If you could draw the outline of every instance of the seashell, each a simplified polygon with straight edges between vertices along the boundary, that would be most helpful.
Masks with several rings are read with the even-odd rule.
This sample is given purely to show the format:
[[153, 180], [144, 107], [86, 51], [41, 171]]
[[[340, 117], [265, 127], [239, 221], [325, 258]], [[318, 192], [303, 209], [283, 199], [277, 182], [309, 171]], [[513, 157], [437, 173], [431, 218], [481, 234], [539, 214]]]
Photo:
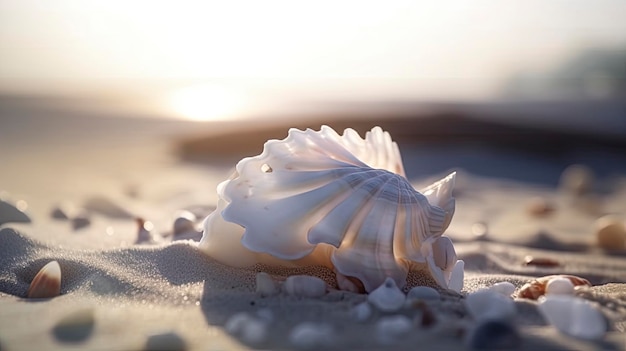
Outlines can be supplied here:
[[595, 305], [584, 299], [568, 295], [548, 295], [539, 299], [539, 310], [546, 319], [561, 332], [577, 338], [593, 340], [603, 337], [608, 328], [606, 319], [602, 313], [597, 309]]
[[351, 310], [351, 314], [353, 318], [360, 322], [363, 322], [367, 320], [371, 316], [373, 312], [371, 306], [366, 302], [364, 302], [357, 305]]
[[304, 275], [296, 275], [287, 277], [283, 285], [283, 289], [287, 294], [296, 296], [313, 298], [322, 296], [326, 294], [326, 283], [321, 279], [316, 277]]
[[526, 255], [524, 260], [524, 264], [527, 266], [532, 266], [547, 267], [551, 268], [552, 267], [557, 267], [560, 265], [558, 261], [549, 258], [535, 257], [528, 255]]
[[504, 282], [500, 282], [496, 283], [490, 287], [489, 286], [489, 290], [496, 292], [504, 296], [509, 297], [515, 292], [515, 285], [509, 282], [503, 281]]
[[596, 220], [595, 225], [595, 229], [596, 239], [599, 246], [605, 249], [612, 250], [623, 250], [626, 246], [626, 225], [618, 216], [607, 215]]
[[398, 338], [407, 335], [413, 328], [413, 323], [409, 318], [403, 315], [395, 315], [393, 316], [383, 317], [376, 323], [376, 338], [379, 343], [383, 345], [391, 345], [398, 341]]
[[79, 342], [87, 339], [93, 331], [95, 322], [94, 314], [94, 310], [90, 308], [83, 308], [68, 315], [60, 320], [53, 328], [53, 334], [58, 340], [66, 342]]
[[501, 293], [486, 289], [469, 294], [464, 301], [469, 312], [475, 320], [505, 320], [510, 319], [515, 316], [516, 310], [515, 304], [513, 300], [504, 296]]
[[144, 351], [184, 351], [188, 349], [187, 344], [183, 338], [174, 332], [166, 332], [164, 333], [159, 333], [151, 335], [148, 337]]
[[320, 131], [290, 129], [287, 139], [266, 141], [262, 154], [240, 160], [232, 177], [218, 185], [218, 207], [205, 221], [203, 237], [198, 248], [222, 263], [243, 267], [261, 263], [272, 265], [324, 265], [347, 277], [357, 278], [368, 292], [379, 286], [390, 276], [398, 286], [404, 287], [408, 271], [413, 267], [428, 267], [429, 272], [440, 286], [448, 289], [453, 269], [457, 264], [455, 251], [450, 240], [442, 236], [454, 215], [455, 201], [451, 195], [455, 180], [455, 172], [419, 192], [414, 189], [406, 178], [397, 144], [379, 127], [374, 128], [362, 139], [353, 129], [347, 129], [341, 136], [328, 126], [322, 126]]
[[431, 287], [423, 286], [416, 286], [409, 291], [407, 295], [407, 300], [414, 300], [439, 301], [441, 296], [439, 292]]
[[254, 345], [258, 345], [266, 341], [268, 337], [267, 323], [244, 312], [240, 312], [230, 317], [227, 321], [224, 328], [230, 334], [239, 338], [246, 343]]
[[31, 219], [21, 210], [19, 208], [19, 201], [17, 207], [7, 202], [0, 200], [0, 225], [7, 223], [30, 223]]
[[574, 287], [579, 286], [592, 286], [590, 282], [583, 278], [571, 275], [550, 275], [539, 278], [528, 283], [523, 286], [518, 293], [518, 297], [536, 300], [541, 296], [545, 294], [547, 285], [550, 280], [556, 278], [565, 278], [571, 281]]
[[59, 263], [56, 261], [51, 261], [41, 268], [32, 281], [27, 292], [27, 298], [51, 298], [60, 295], [61, 277], [61, 269]]
[[402, 291], [398, 287], [393, 279], [387, 278], [383, 284], [368, 295], [367, 300], [379, 310], [385, 312], [394, 312], [400, 310], [405, 303], [406, 297]]
[[561, 277], [555, 277], [557, 278], [550, 279], [546, 285], [545, 295], [574, 295], [574, 287], [573, 283], [569, 279]]
[[320, 349], [331, 346], [335, 337], [334, 331], [331, 325], [311, 322], [304, 322], [298, 325], [289, 333], [289, 340], [296, 348], [309, 350], [314, 349]]
[[509, 322], [497, 320], [486, 320], [480, 322], [471, 332], [465, 341], [471, 350], [514, 350], [519, 348], [522, 341], [519, 333], [515, 327]]
[[256, 292], [263, 297], [272, 296], [278, 294], [280, 290], [278, 286], [274, 281], [266, 272], [261, 272], [256, 274]]

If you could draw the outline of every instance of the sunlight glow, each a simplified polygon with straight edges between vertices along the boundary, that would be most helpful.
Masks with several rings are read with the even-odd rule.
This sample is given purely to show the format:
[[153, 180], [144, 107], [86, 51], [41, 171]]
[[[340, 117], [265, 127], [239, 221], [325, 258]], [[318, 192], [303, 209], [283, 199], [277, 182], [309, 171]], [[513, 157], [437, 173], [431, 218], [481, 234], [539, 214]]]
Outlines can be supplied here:
[[174, 92], [169, 99], [170, 107], [177, 116], [186, 119], [198, 121], [206, 121], [227, 120], [235, 118], [243, 112], [244, 102], [242, 96], [233, 91], [218, 85], [198, 85], [180, 89]]

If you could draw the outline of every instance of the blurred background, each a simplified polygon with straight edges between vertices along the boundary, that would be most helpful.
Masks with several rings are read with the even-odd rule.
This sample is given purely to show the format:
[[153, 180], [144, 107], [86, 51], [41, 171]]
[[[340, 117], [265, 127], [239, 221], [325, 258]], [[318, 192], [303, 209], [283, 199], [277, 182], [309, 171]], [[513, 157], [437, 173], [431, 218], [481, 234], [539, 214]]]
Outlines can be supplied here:
[[[483, 175], [556, 185], [561, 169], [572, 163], [584, 163], [601, 175], [624, 174], [626, 167], [626, 4], [623, 0], [485, 1], [311, 1], [160, 1], [0, 0], [0, 155], [16, 174], [53, 152], [58, 159], [75, 158], [88, 165], [81, 153], [91, 148], [112, 165], [130, 167], [158, 152], [173, 151], [177, 160], [200, 162], [230, 161], [260, 152], [265, 139], [285, 137], [289, 127], [314, 127], [329, 123], [339, 129], [352, 126], [362, 133], [377, 124], [389, 130], [401, 147], [410, 176], [422, 176], [459, 168]], [[146, 150], [132, 152], [140, 143]]]

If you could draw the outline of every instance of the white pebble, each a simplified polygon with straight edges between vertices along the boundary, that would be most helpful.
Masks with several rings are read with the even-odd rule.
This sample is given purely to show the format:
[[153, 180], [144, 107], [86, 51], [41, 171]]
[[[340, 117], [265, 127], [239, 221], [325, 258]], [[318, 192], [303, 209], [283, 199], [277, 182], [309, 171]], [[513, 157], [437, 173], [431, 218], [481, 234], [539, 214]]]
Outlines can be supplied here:
[[514, 302], [511, 298], [505, 297], [500, 293], [487, 289], [481, 290], [468, 295], [465, 300], [465, 304], [471, 316], [476, 320], [498, 319], [502, 320], [512, 318], [516, 313], [516, 308]]
[[334, 332], [332, 326], [327, 324], [320, 324], [309, 322], [304, 322], [294, 327], [290, 333], [289, 338], [292, 345], [300, 349], [318, 349], [332, 345], [334, 337]]
[[407, 299], [412, 300], [425, 300], [440, 301], [440, 293], [436, 290], [430, 287], [424, 286], [416, 286], [409, 291], [407, 295]]
[[546, 286], [545, 295], [574, 295], [574, 286], [570, 279], [565, 278], [561, 277], [557, 277], [549, 280]]
[[242, 312], [234, 315], [229, 318], [225, 325], [225, 330], [230, 334], [239, 338], [243, 341], [249, 344], [256, 345], [260, 344], [266, 341], [268, 335], [266, 323], [246, 313]]
[[513, 284], [509, 282], [503, 281], [504, 282], [500, 282], [496, 283], [489, 288], [489, 290], [496, 292], [504, 296], [509, 297], [514, 293], [516, 288]]
[[272, 279], [270, 275], [264, 272], [261, 272], [256, 274], [256, 292], [264, 297], [275, 295], [279, 292], [279, 288], [276, 282]]
[[596, 239], [599, 246], [606, 249], [620, 250], [625, 248], [626, 242], [626, 226], [622, 219], [616, 216], [609, 215], [597, 219], [595, 223]]
[[406, 297], [402, 291], [398, 287], [393, 279], [387, 278], [382, 285], [371, 292], [368, 296], [368, 301], [378, 309], [384, 312], [394, 312], [400, 310], [405, 303]]
[[321, 279], [316, 277], [304, 275], [297, 275], [293, 276], [289, 276], [285, 281], [283, 285], [283, 289], [287, 294], [296, 296], [313, 298], [322, 296], [326, 294], [326, 283]]
[[384, 345], [388, 345], [398, 341], [398, 338], [408, 334], [413, 327], [413, 324], [409, 318], [403, 315], [393, 315], [395, 316], [384, 317], [379, 320], [376, 325], [376, 338], [379, 343]]
[[595, 306], [595, 305], [584, 299], [573, 296], [565, 295], [549, 295], [539, 298], [539, 309], [545, 318], [562, 333], [578, 338], [590, 340], [602, 338], [607, 330], [607, 323], [605, 317]]
[[364, 322], [365, 321], [372, 315], [372, 311], [371, 306], [366, 302], [364, 302], [357, 305], [351, 310], [351, 314], [354, 319], [360, 322]]

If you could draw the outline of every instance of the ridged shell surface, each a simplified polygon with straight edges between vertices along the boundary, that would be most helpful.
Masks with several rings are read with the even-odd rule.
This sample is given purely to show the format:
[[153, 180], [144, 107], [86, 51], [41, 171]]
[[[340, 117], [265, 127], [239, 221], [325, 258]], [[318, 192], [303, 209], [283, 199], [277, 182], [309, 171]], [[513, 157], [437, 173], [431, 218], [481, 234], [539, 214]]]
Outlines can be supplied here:
[[[276, 260], [294, 263], [302, 260], [332, 267], [342, 275], [359, 278], [367, 291], [373, 290], [390, 277], [400, 286], [405, 286], [407, 273], [413, 263], [427, 264], [439, 284], [445, 287], [456, 258], [453, 247], [445, 241], [437, 242], [450, 222], [454, 209], [454, 200], [451, 196], [454, 179], [454, 173], [420, 192], [416, 191], [405, 177], [399, 150], [387, 132], [375, 126], [363, 140], [353, 129], [347, 129], [342, 136], [329, 127], [323, 126], [320, 131], [291, 129], [286, 140], [268, 140], [261, 155], [243, 159], [237, 165], [235, 174], [217, 188], [220, 199], [217, 210], [205, 222], [205, 230], [200, 247], [218, 259], [229, 254], [222, 244], [224, 234], [240, 240], [245, 249], [261, 254], [251, 259], [242, 256], [243, 251], [232, 243], [228, 245], [231, 254], [239, 255], [240, 265]], [[232, 224], [245, 228], [237, 233]], [[234, 259], [225, 258], [226, 263], [235, 264]]]

